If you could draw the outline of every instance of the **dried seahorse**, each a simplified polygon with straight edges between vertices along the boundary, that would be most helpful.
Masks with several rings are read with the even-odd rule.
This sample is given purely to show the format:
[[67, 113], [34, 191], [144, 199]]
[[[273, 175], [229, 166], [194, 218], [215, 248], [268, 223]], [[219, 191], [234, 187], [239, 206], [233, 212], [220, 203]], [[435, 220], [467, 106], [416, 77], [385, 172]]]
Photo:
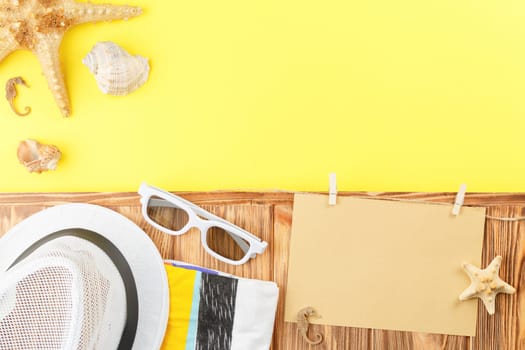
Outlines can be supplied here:
[[14, 100], [17, 95], [16, 85], [19, 84], [23, 85], [27, 87], [28, 87], [27, 83], [20, 77], [15, 77], [8, 80], [5, 87], [6, 91], [6, 98], [10, 104], [11, 108], [16, 114], [20, 116], [25, 116], [27, 115], [31, 112], [31, 108], [27, 106], [25, 108], [25, 113], [22, 113], [17, 110], [14, 105]]
[[309, 322], [309, 317], [320, 317], [315, 310], [311, 307], [307, 307], [300, 310], [297, 315], [298, 330], [300, 335], [302, 336], [307, 343], [314, 345], [320, 344], [323, 340], [323, 336], [319, 333], [315, 334], [315, 340], [311, 340], [308, 336]]

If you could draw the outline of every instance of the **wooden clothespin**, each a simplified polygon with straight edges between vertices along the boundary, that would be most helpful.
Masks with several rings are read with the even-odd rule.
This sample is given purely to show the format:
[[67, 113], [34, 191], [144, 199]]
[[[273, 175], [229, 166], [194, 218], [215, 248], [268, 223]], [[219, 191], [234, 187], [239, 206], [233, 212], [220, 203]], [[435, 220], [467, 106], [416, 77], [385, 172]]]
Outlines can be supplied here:
[[460, 187], [455, 199], [455, 202], [452, 210], [452, 214], [456, 216], [458, 216], [462, 205], [464, 204], [464, 200], [466, 192], [466, 184], [461, 184]]
[[337, 195], [336, 175], [336, 173], [330, 173], [329, 176], [329, 199], [328, 203], [331, 207], [332, 206], [336, 205]]

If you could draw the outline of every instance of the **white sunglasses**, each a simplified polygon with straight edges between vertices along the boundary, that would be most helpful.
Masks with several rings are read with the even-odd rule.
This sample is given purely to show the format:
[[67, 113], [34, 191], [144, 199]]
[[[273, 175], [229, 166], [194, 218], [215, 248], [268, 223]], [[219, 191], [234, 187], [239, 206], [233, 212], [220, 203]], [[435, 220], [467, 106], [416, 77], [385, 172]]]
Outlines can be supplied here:
[[224, 262], [235, 265], [240, 265], [264, 252], [268, 243], [264, 241], [243, 229], [174, 194], [143, 183], [137, 192], [141, 195], [142, 213], [147, 222], [159, 230], [172, 235], [181, 235], [194, 227], [199, 229], [201, 233], [201, 242], [207, 252], [214, 257]]

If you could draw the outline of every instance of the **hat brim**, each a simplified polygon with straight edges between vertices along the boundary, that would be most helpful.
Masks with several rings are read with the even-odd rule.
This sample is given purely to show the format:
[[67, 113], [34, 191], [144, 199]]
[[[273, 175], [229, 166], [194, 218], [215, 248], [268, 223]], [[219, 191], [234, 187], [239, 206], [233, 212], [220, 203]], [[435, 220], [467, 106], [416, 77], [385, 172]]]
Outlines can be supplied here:
[[162, 343], [167, 323], [169, 308], [169, 288], [163, 261], [156, 247], [149, 237], [133, 222], [121, 215], [109, 209], [96, 205], [75, 203], [55, 206], [36, 213], [19, 223], [0, 238], [0, 271], [7, 271], [24, 253], [30, 246], [43, 239], [60, 231], [71, 229], [83, 229], [94, 232], [110, 241], [120, 252], [127, 262], [135, 281], [139, 309], [137, 323], [136, 333], [132, 349], [159, 349]]

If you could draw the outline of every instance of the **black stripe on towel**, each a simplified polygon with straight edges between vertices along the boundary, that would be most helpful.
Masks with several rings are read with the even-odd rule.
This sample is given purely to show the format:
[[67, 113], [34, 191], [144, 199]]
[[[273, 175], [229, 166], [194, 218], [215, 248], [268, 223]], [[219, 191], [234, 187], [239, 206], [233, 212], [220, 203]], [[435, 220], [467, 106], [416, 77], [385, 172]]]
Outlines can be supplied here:
[[196, 350], [228, 350], [231, 348], [233, 324], [235, 308], [235, 304], [238, 280], [233, 278], [202, 273], [200, 293], [200, 298], [196, 344]]

